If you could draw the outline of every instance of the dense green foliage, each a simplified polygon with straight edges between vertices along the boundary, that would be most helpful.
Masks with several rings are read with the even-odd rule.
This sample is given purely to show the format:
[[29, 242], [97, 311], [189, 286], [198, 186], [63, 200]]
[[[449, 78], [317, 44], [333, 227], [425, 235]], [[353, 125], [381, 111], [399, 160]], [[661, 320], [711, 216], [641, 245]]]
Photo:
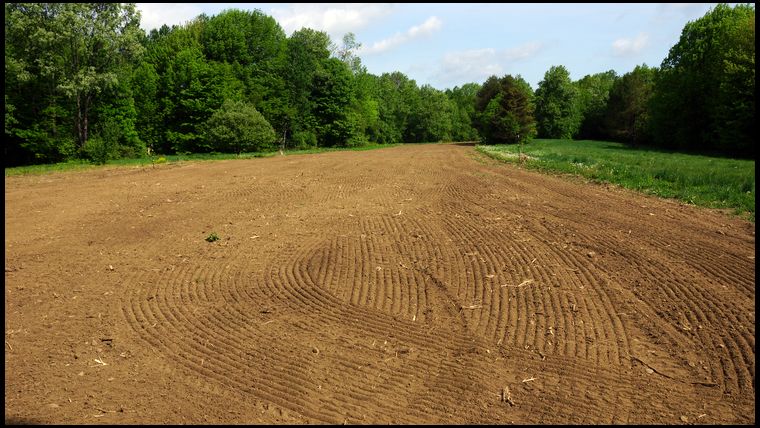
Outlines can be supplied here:
[[231, 152], [322, 147], [336, 147], [478, 138], [470, 123], [473, 91], [471, 86], [444, 92], [428, 86], [420, 86], [398, 71], [377, 76], [368, 73], [356, 53], [360, 45], [351, 32], [345, 35], [340, 46], [334, 45], [326, 33], [303, 27], [288, 37], [275, 19], [258, 11], [226, 10], [214, 16], [201, 15], [186, 24], [156, 29], [147, 34], [139, 28], [139, 14], [133, 4], [94, 4], [6, 3], [5, 157], [7, 166], [86, 159], [99, 163], [126, 156], [139, 157], [149, 152], [158, 154]]
[[578, 90], [571, 80], [567, 69], [561, 65], [551, 67], [545, 74], [543, 80], [539, 83], [535, 93], [536, 105], [535, 111], [538, 135], [543, 138], [570, 138], [577, 134], [580, 127], [581, 115], [579, 109]]
[[613, 139], [635, 145], [651, 141], [648, 104], [651, 98], [656, 70], [645, 65], [637, 67], [632, 71], [615, 80], [609, 93], [605, 126], [607, 133]]
[[482, 136], [483, 142], [487, 144], [522, 143], [528, 141], [534, 137], [536, 133], [535, 129], [533, 93], [528, 83], [519, 76], [504, 75], [501, 79], [491, 75], [476, 94], [473, 121], [474, 126]]
[[597, 139], [607, 135], [606, 121], [608, 109], [607, 107], [610, 94], [613, 84], [617, 81], [618, 77], [614, 70], [610, 70], [605, 72], [585, 76], [576, 82], [578, 99], [576, 100], [581, 123], [576, 137], [584, 139]]
[[222, 152], [231, 152], [240, 153], [273, 150], [276, 138], [274, 130], [267, 120], [257, 111], [253, 105], [244, 102], [227, 100], [220, 109], [214, 112], [205, 125], [205, 135], [206, 143], [213, 151]]
[[144, 49], [139, 42], [139, 18], [133, 4], [124, 5], [105, 3], [6, 3], [5, 49], [6, 65], [5, 98], [6, 116], [5, 134], [8, 141], [4, 148], [6, 160], [26, 163], [57, 161], [86, 154], [88, 140], [96, 124], [112, 120], [120, 129], [119, 144], [139, 149], [140, 141], [135, 131], [136, 112], [131, 97], [128, 81], [132, 66]]
[[[544, 140], [535, 140], [522, 150], [530, 159], [523, 164], [530, 168], [579, 175], [596, 181], [613, 183], [632, 189], [708, 207], [734, 209], [737, 214], [747, 213], [754, 222], [755, 204], [755, 161], [723, 158], [679, 153], [647, 147], [631, 148], [621, 143], [600, 141]], [[481, 151], [497, 158], [512, 161], [517, 161], [517, 146], [479, 146]]]
[[470, 83], [443, 91], [417, 83], [399, 71], [374, 75], [367, 71], [357, 53], [361, 45], [350, 32], [336, 45], [326, 33], [305, 27], [287, 36], [275, 19], [259, 11], [226, 10], [214, 16], [201, 15], [183, 25], [165, 26], [146, 34], [139, 26], [140, 15], [132, 3], [7, 3], [5, 34], [5, 166], [89, 160], [98, 163], [153, 153], [161, 155], [339, 147], [434, 141], [481, 141], [487, 143], [526, 143], [536, 135], [544, 137], [609, 139], [635, 145], [645, 144], [684, 150], [714, 151], [741, 156], [754, 156], [755, 125], [754, 82], [754, 5], [717, 5], [701, 19], [690, 22], [659, 68], [642, 65], [621, 76], [611, 70], [572, 81], [565, 66], [552, 66], [534, 91], [520, 76], [490, 77], [484, 84]]
[[652, 124], [656, 143], [662, 146], [678, 148], [691, 148], [728, 151], [746, 154], [753, 152], [756, 134], [755, 125], [755, 5], [739, 5], [732, 7], [720, 3], [703, 17], [686, 25], [677, 44], [671, 48], [668, 57], [663, 60], [655, 85], [652, 107]]

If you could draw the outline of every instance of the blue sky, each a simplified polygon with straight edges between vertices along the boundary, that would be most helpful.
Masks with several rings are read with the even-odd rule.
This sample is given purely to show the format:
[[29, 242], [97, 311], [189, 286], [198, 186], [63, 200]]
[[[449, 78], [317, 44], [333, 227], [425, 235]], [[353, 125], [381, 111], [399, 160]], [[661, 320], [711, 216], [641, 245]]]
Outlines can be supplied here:
[[685, 24], [701, 17], [718, 3], [590, 3], [586, 4], [514, 3], [369, 3], [365, 4], [337, 3], [307, 4], [285, 3], [138, 3], [144, 29], [149, 30], [165, 24], [181, 24], [203, 13], [211, 16], [230, 8], [250, 10], [257, 9], [275, 18], [288, 36], [295, 30], [306, 27], [327, 32], [335, 43], [339, 43], [346, 32], [353, 32], [362, 45], [359, 55], [370, 73], [378, 75], [384, 72], [401, 71], [420, 85], [428, 84], [440, 90], [471, 82], [483, 83], [490, 75], [519, 74], [535, 89], [546, 71], [553, 65], [565, 65], [573, 79], [612, 69], [621, 75], [644, 63], [658, 67], [679, 38]]

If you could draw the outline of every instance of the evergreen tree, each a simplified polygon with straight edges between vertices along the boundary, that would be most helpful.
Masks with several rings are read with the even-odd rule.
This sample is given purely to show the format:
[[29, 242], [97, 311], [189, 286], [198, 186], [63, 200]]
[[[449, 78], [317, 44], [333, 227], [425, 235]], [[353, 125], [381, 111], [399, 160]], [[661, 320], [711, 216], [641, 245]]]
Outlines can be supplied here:
[[528, 83], [519, 76], [504, 75], [501, 79], [494, 76], [489, 77], [477, 93], [475, 101], [475, 114], [472, 125], [477, 129], [485, 144], [504, 144], [523, 143], [531, 140], [536, 134], [536, 128], [534, 116], [534, 108], [533, 93]]

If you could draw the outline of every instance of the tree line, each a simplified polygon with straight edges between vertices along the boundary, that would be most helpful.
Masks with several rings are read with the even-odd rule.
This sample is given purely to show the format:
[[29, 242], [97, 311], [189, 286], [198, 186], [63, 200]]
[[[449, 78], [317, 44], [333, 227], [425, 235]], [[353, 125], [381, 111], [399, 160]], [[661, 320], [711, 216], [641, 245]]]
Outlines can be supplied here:
[[550, 68], [535, 91], [521, 76], [491, 77], [482, 84], [469, 83], [443, 91], [417, 83], [399, 71], [375, 75], [367, 71], [357, 53], [361, 46], [350, 32], [337, 44], [324, 32], [303, 28], [287, 36], [275, 19], [259, 11], [226, 10], [214, 16], [201, 15], [183, 25], [165, 26], [147, 33], [139, 28], [139, 13], [131, 3], [5, 3], [5, 166], [54, 162], [83, 158], [102, 163], [109, 159], [157, 154], [258, 151], [408, 142], [446, 141], [523, 142], [535, 137], [605, 139], [683, 149], [717, 149], [738, 155], [751, 153], [754, 134], [754, 5], [716, 6], [702, 18], [686, 25], [680, 39], [658, 69], [642, 65], [620, 77], [612, 70], [572, 81], [563, 65]]
[[[568, 71], [563, 65], [553, 66], [547, 71], [534, 93], [520, 76], [490, 77], [476, 95], [475, 127], [487, 143], [512, 143], [528, 140], [533, 137], [571, 139], [602, 139], [669, 149], [718, 153], [742, 157], [754, 156], [755, 126], [755, 10], [752, 4], [728, 5], [719, 3], [702, 17], [685, 25], [680, 38], [658, 68], [643, 64], [620, 76], [613, 70], [589, 75], [573, 82]], [[498, 81], [501, 86], [501, 91], [493, 91]]]

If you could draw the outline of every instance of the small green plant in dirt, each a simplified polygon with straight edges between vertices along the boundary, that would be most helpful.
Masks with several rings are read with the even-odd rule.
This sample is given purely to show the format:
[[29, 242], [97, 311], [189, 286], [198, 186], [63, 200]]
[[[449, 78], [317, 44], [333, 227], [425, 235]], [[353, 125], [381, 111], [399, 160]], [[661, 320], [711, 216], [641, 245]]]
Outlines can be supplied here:
[[204, 239], [208, 242], [212, 242], [216, 241], [220, 239], [218, 235], [214, 232], [212, 232]]

